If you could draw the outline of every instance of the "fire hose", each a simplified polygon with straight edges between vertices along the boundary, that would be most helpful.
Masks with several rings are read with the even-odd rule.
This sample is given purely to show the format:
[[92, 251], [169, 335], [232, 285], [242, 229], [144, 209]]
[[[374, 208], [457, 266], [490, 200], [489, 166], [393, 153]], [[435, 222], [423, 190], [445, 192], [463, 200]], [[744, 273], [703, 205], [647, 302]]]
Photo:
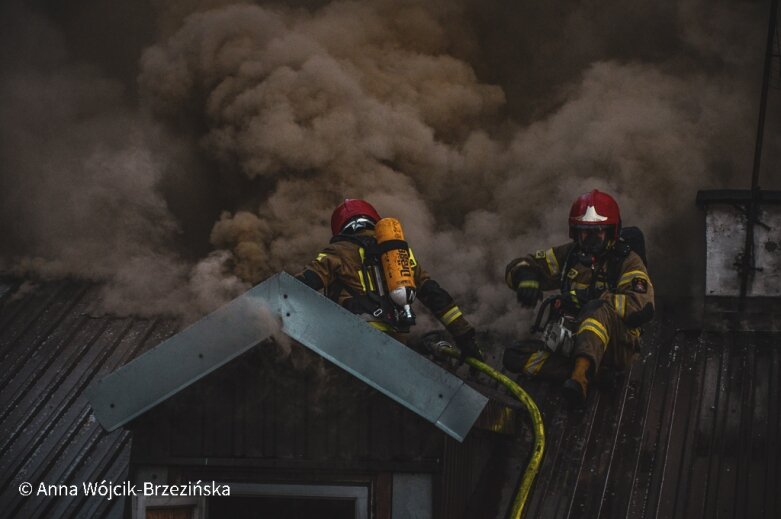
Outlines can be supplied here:
[[[464, 362], [473, 368], [485, 374], [504, 385], [526, 408], [531, 418], [534, 436], [534, 443], [531, 458], [524, 473], [520, 485], [513, 501], [510, 517], [512, 519], [520, 519], [523, 514], [529, 494], [541, 464], [545, 447], [545, 437], [543, 421], [539, 410], [536, 404], [530, 396], [520, 385], [487, 364], [473, 357], [466, 357]], [[450, 357], [459, 358], [460, 354], [458, 350], [443, 341], [437, 351]]]

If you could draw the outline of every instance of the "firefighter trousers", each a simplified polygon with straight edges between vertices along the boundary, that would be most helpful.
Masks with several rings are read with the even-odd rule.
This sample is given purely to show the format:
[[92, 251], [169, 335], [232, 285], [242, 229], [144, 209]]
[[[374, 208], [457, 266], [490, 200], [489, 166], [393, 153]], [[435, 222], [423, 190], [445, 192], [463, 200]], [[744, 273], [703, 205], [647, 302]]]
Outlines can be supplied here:
[[503, 362], [509, 371], [558, 382], [569, 378], [574, 364], [574, 358], [580, 356], [588, 358], [591, 362], [593, 371], [590, 376], [597, 375], [602, 367], [614, 372], [621, 372], [631, 364], [639, 347], [639, 330], [627, 327], [610, 304], [599, 299], [586, 305], [579, 315], [579, 325], [575, 341], [575, 347], [571, 357], [566, 357], [549, 351], [541, 340], [530, 340], [517, 342], [505, 350]]

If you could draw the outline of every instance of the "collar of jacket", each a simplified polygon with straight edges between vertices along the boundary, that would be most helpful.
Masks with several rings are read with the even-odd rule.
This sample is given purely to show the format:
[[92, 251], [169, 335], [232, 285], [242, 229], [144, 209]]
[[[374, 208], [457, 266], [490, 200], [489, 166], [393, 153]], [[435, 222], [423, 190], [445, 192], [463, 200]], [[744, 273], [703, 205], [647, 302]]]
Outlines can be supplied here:
[[331, 238], [330, 243], [335, 243], [341, 241], [348, 241], [358, 243], [362, 242], [368, 238], [374, 238], [375, 234], [374, 229], [365, 229], [353, 234], [337, 234]]

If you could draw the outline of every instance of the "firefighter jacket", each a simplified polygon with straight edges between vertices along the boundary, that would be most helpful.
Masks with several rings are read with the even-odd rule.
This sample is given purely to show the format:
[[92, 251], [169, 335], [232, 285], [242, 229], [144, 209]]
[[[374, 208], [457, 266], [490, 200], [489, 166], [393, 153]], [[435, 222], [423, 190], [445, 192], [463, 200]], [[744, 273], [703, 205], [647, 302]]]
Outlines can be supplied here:
[[507, 266], [505, 279], [509, 287], [514, 290], [518, 290], [518, 279], [523, 277], [523, 273], [532, 272], [536, 274], [542, 291], [560, 289], [564, 298], [575, 309], [582, 308], [586, 303], [595, 299], [600, 299], [611, 304], [622, 321], [629, 329], [636, 329], [653, 319], [654, 310], [654, 289], [644, 264], [639, 255], [625, 247], [612, 247], [602, 258], [598, 258], [592, 266], [581, 260], [575, 243], [568, 244], [538, 251], [531, 255], [512, 260]]
[[[378, 300], [376, 286], [383, 281], [371, 278], [364, 267], [374, 235], [374, 230], [362, 230], [352, 237], [340, 235], [335, 236], [331, 241], [296, 277], [316, 290], [322, 290], [327, 297], [356, 314], [360, 315], [376, 327], [387, 332], [395, 332], [392, 320], [379, 319], [380, 307], [386, 304], [392, 304], [387, 297], [379, 298], [385, 301]], [[449, 293], [444, 289], [420, 266], [410, 249], [410, 261], [417, 290], [417, 300], [421, 301], [440, 321], [455, 338], [473, 331], [473, 327], [467, 321]]]

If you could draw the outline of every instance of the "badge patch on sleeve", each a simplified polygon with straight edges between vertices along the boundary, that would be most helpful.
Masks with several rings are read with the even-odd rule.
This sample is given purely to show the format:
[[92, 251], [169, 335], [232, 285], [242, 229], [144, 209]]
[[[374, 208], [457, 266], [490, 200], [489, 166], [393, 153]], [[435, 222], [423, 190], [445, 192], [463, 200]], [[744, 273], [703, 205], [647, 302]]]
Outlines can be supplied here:
[[543, 250], [537, 250], [534, 255], [536, 259], [544, 259], [545, 257], [545, 251]]
[[638, 277], [633, 278], [631, 283], [633, 291], [640, 293], [647, 293], [648, 287], [648, 283], [646, 279]]

